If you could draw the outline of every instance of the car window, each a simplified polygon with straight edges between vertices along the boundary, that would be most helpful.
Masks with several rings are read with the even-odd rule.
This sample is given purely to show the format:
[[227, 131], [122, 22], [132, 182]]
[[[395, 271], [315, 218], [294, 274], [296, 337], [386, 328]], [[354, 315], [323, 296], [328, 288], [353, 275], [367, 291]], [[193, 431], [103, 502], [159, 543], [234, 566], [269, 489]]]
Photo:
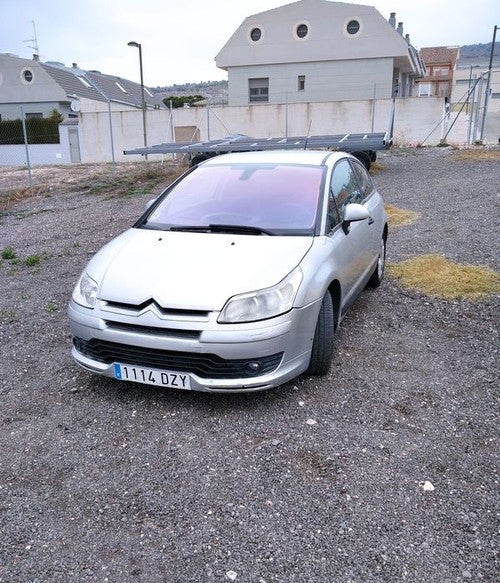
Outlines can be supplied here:
[[373, 183], [371, 177], [368, 173], [365, 168], [361, 163], [356, 160], [350, 160], [350, 161], [356, 175], [358, 182], [361, 194], [363, 200], [371, 194], [374, 188]]
[[361, 191], [358, 185], [358, 181], [353, 169], [347, 159], [343, 159], [336, 164], [332, 173], [330, 184], [329, 206], [328, 213], [329, 227], [332, 228], [343, 220], [345, 206], [350, 203], [359, 203], [362, 199]]
[[275, 165], [263, 164], [218, 164], [201, 166], [178, 182], [147, 219], [145, 225], [154, 228], [168, 228], [174, 226], [204, 226], [212, 224], [237, 225], [251, 226], [284, 234], [312, 234], [315, 226], [324, 168], [317, 166], [282, 164]]

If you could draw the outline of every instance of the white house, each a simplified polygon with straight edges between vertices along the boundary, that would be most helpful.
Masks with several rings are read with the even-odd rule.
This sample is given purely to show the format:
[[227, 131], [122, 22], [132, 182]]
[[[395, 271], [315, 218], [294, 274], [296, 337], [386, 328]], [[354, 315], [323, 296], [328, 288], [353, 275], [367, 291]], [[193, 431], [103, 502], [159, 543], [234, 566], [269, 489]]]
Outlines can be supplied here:
[[229, 105], [242, 105], [256, 102], [287, 103], [338, 101], [389, 98], [396, 94], [401, 97], [412, 96], [415, 79], [424, 76], [425, 68], [415, 48], [410, 44], [408, 34], [404, 38], [402, 22], [397, 26], [394, 12], [388, 22], [374, 7], [321, 0], [302, 0], [250, 16], [243, 21], [215, 58], [217, 66], [228, 71]]
[[[58, 163], [87, 161], [102, 149], [110, 151], [109, 145], [112, 113], [117, 122], [118, 111], [138, 113], [138, 123], [132, 127], [141, 136], [142, 94], [141, 85], [125, 79], [95, 71], [82, 70], [74, 62], [70, 68], [58, 62], [41, 62], [36, 54], [32, 60], [20, 58], [11, 54], [0, 54], [0, 121], [22, 118], [47, 117], [55, 110], [62, 114], [65, 120], [59, 127], [59, 144], [37, 144], [33, 149], [32, 159], [38, 163]], [[0, 165], [17, 165], [25, 162], [24, 145], [0, 145]], [[103, 112], [108, 116], [108, 121], [99, 132], [86, 133], [81, 123], [82, 114], [95, 115]], [[159, 97], [145, 86], [144, 99], [148, 110], [166, 109]]]

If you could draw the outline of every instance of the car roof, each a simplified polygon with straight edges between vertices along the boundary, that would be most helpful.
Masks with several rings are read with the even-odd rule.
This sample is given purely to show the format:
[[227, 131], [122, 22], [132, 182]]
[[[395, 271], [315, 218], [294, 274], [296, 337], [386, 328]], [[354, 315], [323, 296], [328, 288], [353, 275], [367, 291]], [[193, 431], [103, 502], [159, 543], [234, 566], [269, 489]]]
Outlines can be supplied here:
[[332, 163], [343, 157], [349, 157], [350, 155], [344, 152], [333, 152], [325, 150], [297, 150], [272, 150], [262, 151], [240, 152], [231, 153], [213, 157], [203, 162], [203, 166], [210, 165], [241, 163], [264, 164], [303, 164], [320, 166], [324, 165], [327, 159]]

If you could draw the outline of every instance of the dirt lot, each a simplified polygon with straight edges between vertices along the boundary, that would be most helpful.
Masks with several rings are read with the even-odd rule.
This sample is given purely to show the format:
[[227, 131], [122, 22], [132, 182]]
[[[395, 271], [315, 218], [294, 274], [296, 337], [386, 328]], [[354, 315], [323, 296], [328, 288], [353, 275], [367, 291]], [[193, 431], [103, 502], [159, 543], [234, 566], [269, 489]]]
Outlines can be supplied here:
[[[498, 297], [479, 302], [437, 300], [402, 288], [389, 277], [377, 291], [365, 291], [338, 331], [331, 375], [321, 378], [302, 377], [272, 392], [236, 396], [166, 391], [92, 376], [72, 363], [65, 308], [79, 274], [94, 251], [135, 221], [158, 180], [168, 182], [169, 177], [121, 166], [116, 170], [83, 166], [45, 169], [35, 175], [35, 196], [19, 190], [25, 186], [25, 171], [3, 172], [0, 182], [0, 252], [10, 248], [0, 267], [0, 396], [0, 582], [113, 582], [362, 583], [498, 581], [498, 404]], [[391, 229], [387, 259], [394, 263], [420, 253], [443, 253], [452, 260], [499, 269], [498, 218], [499, 152], [486, 159], [463, 158], [460, 152], [439, 148], [394, 151], [381, 155], [375, 181], [388, 203], [419, 212], [421, 218], [411, 225]], [[124, 178], [134, 175], [133, 188]]]

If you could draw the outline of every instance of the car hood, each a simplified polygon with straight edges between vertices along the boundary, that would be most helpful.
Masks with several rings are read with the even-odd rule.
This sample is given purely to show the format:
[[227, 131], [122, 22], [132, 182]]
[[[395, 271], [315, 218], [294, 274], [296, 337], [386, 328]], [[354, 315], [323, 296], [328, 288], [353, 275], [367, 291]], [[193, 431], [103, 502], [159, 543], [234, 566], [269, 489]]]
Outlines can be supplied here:
[[268, 287], [276, 284], [298, 265], [312, 245], [313, 237], [236, 235], [212, 233], [167, 232], [133, 228], [114, 240], [99, 252], [89, 264], [87, 271], [100, 285], [98, 296], [103, 300], [138, 305], [153, 298], [161, 306], [175, 309], [220, 310], [231, 296]]

